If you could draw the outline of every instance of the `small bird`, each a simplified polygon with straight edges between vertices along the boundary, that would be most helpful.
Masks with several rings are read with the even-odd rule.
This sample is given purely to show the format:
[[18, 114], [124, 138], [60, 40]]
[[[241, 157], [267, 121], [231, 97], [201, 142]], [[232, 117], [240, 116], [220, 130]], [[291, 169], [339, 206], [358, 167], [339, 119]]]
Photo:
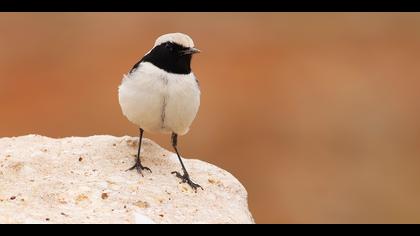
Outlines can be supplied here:
[[200, 104], [200, 87], [198, 81], [193, 73], [191, 69], [191, 63], [192, 55], [201, 51], [194, 47], [194, 41], [188, 35], [181, 33], [168, 33], [157, 38], [152, 49], [143, 56], [143, 58], [134, 65], [127, 75], [125, 75], [119, 88], [119, 102], [123, 113], [127, 119], [139, 127], [139, 142], [135, 165], [128, 170], [135, 170], [143, 176], [142, 170], [152, 171], [149, 168], [142, 165], [140, 157], [141, 144], [144, 131], [164, 133], [171, 134], [172, 145], [179, 159], [183, 171], [183, 175], [176, 171], [171, 172], [185, 183], [189, 184], [195, 191], [199, 188], [204, 189], [200, 186], [192, 181], [179, 154], [177, 147], [177, 141], [178, 135], [185, 135], [189, 130], [190, 126], [197, 114]]

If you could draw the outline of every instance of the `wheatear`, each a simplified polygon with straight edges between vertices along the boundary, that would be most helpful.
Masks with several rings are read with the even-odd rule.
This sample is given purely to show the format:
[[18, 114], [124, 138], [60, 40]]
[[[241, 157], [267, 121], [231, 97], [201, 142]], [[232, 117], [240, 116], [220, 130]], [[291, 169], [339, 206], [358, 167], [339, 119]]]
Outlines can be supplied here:
[[149, 168], [142, 165], [140, 157], [141, 144], [144, 130], [150, 132], [171, 133], [172, 145], [177, 155], [183, 170], [183, 175], [176, 171], [172, 172], [184, 182], [188, 184], [195, 190], [202, 187], [191, 180], [177, 149], [177, 136], [186, 134], [199, 109], [200, 101], [200, 89], [198, 81], [193, 73], [191, 69], [191, 63], [192, 55], [201, 51], [194, 47], [193, 41], [188, 35], [180, 33], [170, 33], [158, 37], [152, 49], [138, 62], [133, 67], [129, 73], [125, 75], [119, 88], [119, 102], [123, 113], [130, 121], [138, 126], [140, 131], [138, 152], [135, 165], [128, 170], [136, 169], [141, 175], [143, 170], [147, 170], [151, 172]]

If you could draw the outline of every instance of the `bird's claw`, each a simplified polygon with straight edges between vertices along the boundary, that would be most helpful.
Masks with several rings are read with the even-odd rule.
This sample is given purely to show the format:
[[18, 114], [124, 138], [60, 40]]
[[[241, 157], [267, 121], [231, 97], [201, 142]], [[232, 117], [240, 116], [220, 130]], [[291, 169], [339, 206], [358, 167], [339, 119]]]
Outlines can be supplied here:
[[146, 170], [150, 172], [151, 173], [152, 173], [151, 169], [142, 165], [141, 163], [137, 162], [132, 166], [132, 167], [126, 170], [127, 171], [128, 171], [136, 169], [138, 173], [142, 175], [144, 178], [143, 171], [144, 170]]
[[201, 186], [193, 182], [190, 178], [188, 174], [184, 173], [184, 175], [182, 175], [178, 172], [177, 171], [173, 171], [172, 173], [171, 171], [171, 174], [175, 174], [176, 176], [177, 177], [181, 179], [181, 182], [179, 183], [187, 183], [193, 190], [197, 191], [197, 188], [202, 188], [200, 189], [204, 190]]

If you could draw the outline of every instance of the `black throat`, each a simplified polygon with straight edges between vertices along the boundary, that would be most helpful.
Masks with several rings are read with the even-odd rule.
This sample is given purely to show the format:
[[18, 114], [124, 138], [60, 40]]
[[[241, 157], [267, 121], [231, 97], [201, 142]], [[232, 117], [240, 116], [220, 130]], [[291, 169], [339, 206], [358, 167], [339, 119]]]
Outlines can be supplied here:
[[170, 73], [179, 74], [189, 74], [191, 71], [191, 64], [192, 54], [184, 54], [183, 50], [189, 49], [176, 43], [168, 42], [159, 45], [155, 47], [146, 55], [138, 62], [132, 68], [131, 72], [137, 68], [141, 62], [147, 62], [151, 63], [157, 67]]

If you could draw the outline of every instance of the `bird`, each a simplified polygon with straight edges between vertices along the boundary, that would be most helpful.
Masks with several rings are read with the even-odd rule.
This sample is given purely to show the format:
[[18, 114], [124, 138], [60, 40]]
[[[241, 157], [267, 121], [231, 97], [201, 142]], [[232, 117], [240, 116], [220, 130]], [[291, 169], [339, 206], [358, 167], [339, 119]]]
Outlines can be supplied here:
[[186, 34], [177, 32], [164, 34], [160, 36], [156, 39], [153, 47], [135, 64], [127, 74], [124, 74], [122, 81], [118, 89], [119, 103], [123, 114], [128, 120], [139, 127], [139, 139], [138, 150], [135, 164], [126, 171], [135, 170], [143, 176], [143, 171], [146, 170], [152, 173], [151, 169], [142, 165], [140, 156], [141, 146], [144, 131], [152, 133], [156, 133], [171, 134], [171, 143], [181, 165], [183, 173], [176, 171], [170, 173], [181, 179], [181, 183], [187, 183], [195, 192], [199, 188], [203, 189], [200, 185], [192, 181], [179, 153], [177, 146], [178, 137], [188, 133], [191, 125], [196, 116], [199, 109], [201, 92], [199, 82], [191, 68], [191, 61], [194, 54], [202, 52], [196, 48], [191, 37]]

